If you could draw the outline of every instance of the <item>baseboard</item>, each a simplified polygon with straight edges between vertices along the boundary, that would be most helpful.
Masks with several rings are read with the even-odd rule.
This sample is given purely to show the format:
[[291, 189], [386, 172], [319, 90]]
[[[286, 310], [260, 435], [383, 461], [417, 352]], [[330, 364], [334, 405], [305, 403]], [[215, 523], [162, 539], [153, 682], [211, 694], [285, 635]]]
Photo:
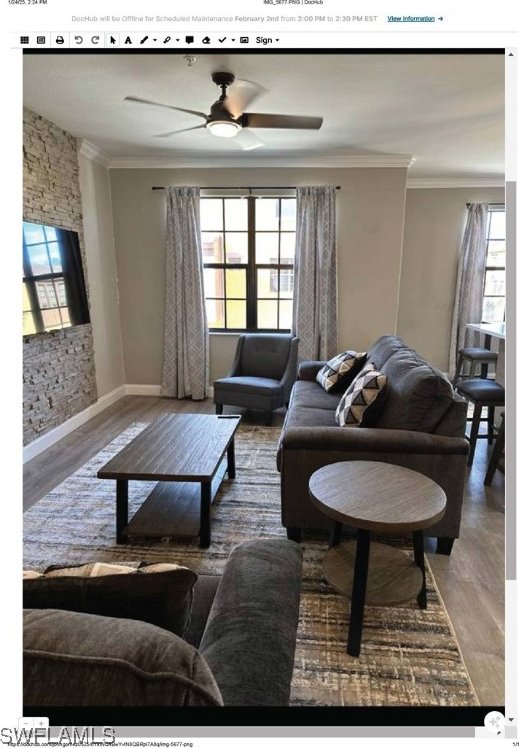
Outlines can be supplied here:
[[125, 384], [125, 395], [159, 396], [161, 395], [161, 385], [151, 385], [129, 384]]
[[126, 394], [126, 388], [124, 385], [115, 389], [98, 399], [95, 403], [58, 426], [35, 440], [23, 448], [23, 463], [29, 461], [98, 414], [118, 400]]

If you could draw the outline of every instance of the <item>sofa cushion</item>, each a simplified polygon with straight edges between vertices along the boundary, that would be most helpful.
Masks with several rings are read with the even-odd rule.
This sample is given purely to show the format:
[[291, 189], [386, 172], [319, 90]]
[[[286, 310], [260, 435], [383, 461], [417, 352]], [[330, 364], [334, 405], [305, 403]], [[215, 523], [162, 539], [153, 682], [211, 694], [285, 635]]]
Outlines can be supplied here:
[[344, 392], [360, 370], [366, 358], [366, 352], [359, 353], [351, 350], [348, 350], [327, 361], [319, 371], [316, 377], [317, 383], [327, 392]]
[[286, 415], [283, 430], [294, 427], [303, 427], [313, 426], [317, 427], [326, 426], [336, 426], [335, 413], [335, 409], [327, 409], [309, 408], [302, 406], [290, 407]]
[[384, 401], [387, 390], [387, 377], [375, 369], [372, 364], [368, 364], [359, 374], [350, 385], [342, 397], [336, 411], [335, 420], [339, 426], [354, 427], [362, 427], [373, 426], [376, 422]]
[[277, 380], [281, 379], [286, 367], [290, 351], [292, 336], [288, 334], [257, 333], [243, 336], [239, 374], [244, 376], [259, 377]]
[[203, 656], [178, 636], [153, 625], [139, 621], [60, 610], [24, 610], [24, 706], [77, 706], [107, 707], [112, 706], [136, 707], [177, 706], [218, 706], [223, 704], [217, 684]]
[[402, 349], [409, 350], [409, 349], [402, 339], [394, 335], [383, 335], [374, 342], [367, 353], [366, 363], [372, 363], [376, 369], [381, 370], [384, 365], [389, 358]]
[[282, 389], [280, 383], [280, 381], [263, 377], [245, 376], [237, 376], [235, 377], [227, 377], [218, 379], [214, 383], [214, 388], [223, 391], [227, 391], [235, 393], [239, 392], [246, 394], [254, 393], [259, 394], [263, 393], [268, 394], [274, 394], [281, 393]]
[[65, 567], [51, 566], [38, 578], [25, 578], [23, 584], [23, 599], [25, 608], [52, 608], [122, 618], [136, 619], [150, 623], [182, 636], [188, 626], [193, 595], [193, 587], [197, 579], [196, 573], [186, 568], [170, 564], [154, 564], [142, 563], [134, 567], [93, 563], [77, 567]]
[[382, 368], [382, 372], [388, 376], [388, 395], [377, 426], [381, 428], [412, 430], [432, 433], [453, 403], [453, 389], [447, 378], [418, 356], [414, 350], [406, 348], [396, 352], [388, 359]]
[[292, 389], [290, 401], [290, 409], [297, 407], [313, 408], [331, 410], [335, 411], [340, 398], [340, 395], [325, 392], [315, 381], [310, 382], [302, 380], [297, 380]]

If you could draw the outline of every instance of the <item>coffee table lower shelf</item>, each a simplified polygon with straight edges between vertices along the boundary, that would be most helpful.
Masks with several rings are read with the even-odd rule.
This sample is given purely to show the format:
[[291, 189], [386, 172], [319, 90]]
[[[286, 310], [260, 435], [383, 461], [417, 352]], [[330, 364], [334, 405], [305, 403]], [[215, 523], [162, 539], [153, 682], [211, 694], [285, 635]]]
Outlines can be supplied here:
[[227, 470], [227, 460], [223, 459], [210, 485], [197, 482], [180, 482], [164, 481], [158, 483], [122, 531], [121, 543], [136, 538], [164, 538], [193, 537], [200, 534], [200, 543], [203, 548], [210, 544], [210, 519], [207, 517], [208, 527], [202, 528], [203, 516], [204, 492], [210, 488], [210, 503], [213, 502]]
[[[412, 557], [400, 549], [378, 543], [372, 542], [370, 549], [365, 605], [388, 606], [402, 603], [417, 597], [422, 587], [422, 572]], [[323, 561], [323, 574], [328, 583], [339, 593], [351, 598], [352, 594], [356, 549], [355, 541], [341, 543], [329, 549]]]

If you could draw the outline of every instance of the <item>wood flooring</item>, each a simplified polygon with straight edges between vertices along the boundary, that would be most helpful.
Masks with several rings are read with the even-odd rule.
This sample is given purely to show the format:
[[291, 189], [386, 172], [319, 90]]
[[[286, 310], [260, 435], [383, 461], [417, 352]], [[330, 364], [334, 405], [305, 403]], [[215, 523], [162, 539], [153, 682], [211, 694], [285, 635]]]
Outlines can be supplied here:
[[[489, 453], [485, 440], [479, 440], [473, 466], [468, 475], [460, 538], [456, 540], [451, 557], [434, 554], [434, 542], [426, 540], [427, 557], [449, 614], [469, 673], [482, 705], [504, 705], [504, 475], [498, 470], [490, 487], [483, 484]], [[121, 399], [24, 466], [24, 509], [30, 507], [86, 462], [133, 422], [150, 422], [163, 414], [173, 412], [214, 413], [212, 402], [179, 401], [158, 397], [128, 396]], [[243, 419], [262, 424], [262, 415], [245, 413]], [[272, 424], [281, 426], [284, 412], [280, 409], [275, 416]], [[240, 409], [232, 409], [235, 413], [244, 413]]]

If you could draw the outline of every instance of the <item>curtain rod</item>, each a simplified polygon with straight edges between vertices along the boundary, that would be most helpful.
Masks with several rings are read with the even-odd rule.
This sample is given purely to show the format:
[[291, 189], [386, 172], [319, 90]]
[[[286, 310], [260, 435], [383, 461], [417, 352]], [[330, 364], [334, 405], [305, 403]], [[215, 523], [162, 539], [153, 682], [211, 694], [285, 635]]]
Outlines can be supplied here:
[[[250, 190], [259, 190], [276, 189], [281, 190], [296, 189], [296, 186], [279, 186], [253, 186], [243, 187], [227, 186], [207, 187], [203, 187], [200, 189], [207, 190]], [[158, 190], [162, 190], [166, 189], [165, 187], [157, 186], [152, 186], [152, 191]], [[336, 185], [335, 187], [336, 191], [341, 189], [341, 185]]]
[[[490, 207], [504, 207], [505, 205], [504, 200], [503, 202], [492, 203], [488, 203], [486, 204]], [[466, 208], [470, 207], [473, 203], [466, 202]]]

